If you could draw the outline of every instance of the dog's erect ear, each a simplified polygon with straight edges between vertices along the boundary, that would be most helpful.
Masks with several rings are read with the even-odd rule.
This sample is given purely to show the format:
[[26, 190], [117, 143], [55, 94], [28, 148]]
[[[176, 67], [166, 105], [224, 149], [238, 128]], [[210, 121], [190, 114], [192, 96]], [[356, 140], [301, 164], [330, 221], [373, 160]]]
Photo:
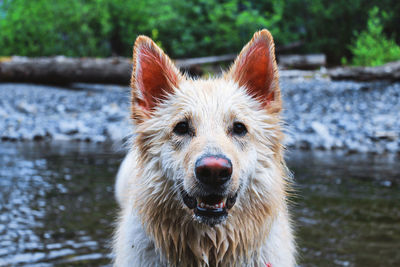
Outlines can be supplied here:
[[255, 33], [250, 42], [244, 47], [239, 55], [236, 59], [228, 73], [227, 77], [234, 80], [241, 86], [245, 87], [250, 95], [254, 97], [258, 100], [271, 112], [279, 112], [281, 108], [280, 92], [279, 85], [279, 78], [277, 66], [275, 58], [275, 50], [272, 36], [268, 30], [264, 29]]
[[133, 70], [131, 79], [132, 95], [132, 106], [133, 118], [140, 121], [150, 116], [151, 112], [156, 106], [160, 100], [162, 100], [177, 87], [182, 77], [180, 73], [173, 64], [167, 55], [149, 38], [145, 36], [139, 36], [136, 40], [134, 47], [133, 58]]

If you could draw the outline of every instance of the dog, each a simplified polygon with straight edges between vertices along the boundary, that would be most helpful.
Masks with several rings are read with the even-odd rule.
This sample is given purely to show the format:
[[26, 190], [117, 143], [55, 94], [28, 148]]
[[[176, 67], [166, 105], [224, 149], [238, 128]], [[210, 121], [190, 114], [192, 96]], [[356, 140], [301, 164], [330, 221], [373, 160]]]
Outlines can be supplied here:
[[272, 35], [265, 29], [255, 33], [251, 40], [242, 50], [229, 70], [220, 76], [203, 79], [190, 78], [180, 72], [165, 53], [147, 36], [139, 36], [134, 44], [131, 104], [131, 114], [136, 129], [130, 150], [122, 163], [117, 175], [116, 186], [116, 197], [121, 209], [113, 246], [115, 266], [266, 266], [279, 267], [294, 266], [296, 251], [287, 200], [290, 191], [291, 179], [283, 158], [283, 137], [280, 113], [282, 107], [278, 73]]

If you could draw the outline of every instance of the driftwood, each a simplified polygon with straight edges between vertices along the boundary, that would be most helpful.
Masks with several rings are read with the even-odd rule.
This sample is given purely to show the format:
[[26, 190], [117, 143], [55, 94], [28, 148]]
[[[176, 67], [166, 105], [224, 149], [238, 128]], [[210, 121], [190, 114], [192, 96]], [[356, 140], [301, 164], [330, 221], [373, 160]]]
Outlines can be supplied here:
[[215, 56], [205, 57], [186, 59], [179, 59], [174, 62], [178, 68], [179, 68], [184, 72], [190, 76], [194, 77], [203, 75], [203, 68], [202, 70], [201, 65], [206, 64], [215, 64], [219, 63], [232, 61], [236, 58], [237, 54], [229, 54], [227, 55]]
[[[42, 83], [63, 84], [76, 82], [95, 83], [129, 84], [132, 67], [132, 63], [130, 59], [121, 57], [105, 58], [68, 58], [63, 56], [32, 58], [14, 56], [6, 60], [0, 61], [0, 82], [23, 82]], [[176, 60], [175, 63], [177, 67], [186, 71], [195, 66], [208, 63], [217, 63], [225, 61], [232, 61], [236, 55], [232, 54], [228, 55]]]
[[[15, 56], [10, 58], [0, 58], [0, 82], [23, 82], [38, 83], [65, 84], [77, 82], [94, 83], [129, 84], [132, 67], [132, 63], [130, 59], [121, 57], [105, 58], [68, 58], [63, 56], [31, 58]], [[201, 75], [202, 71], [200, 65], [205, 64], [215, 64], [226, 61], [233, 61], [237, 54], [229, 54], [227, 55], [175, 60], [175, 64], [184, 71], [192, 75]], [[284, 51], [288, 51], [299, 47], [304, 43], [300, 41], [283, 46], [276, 47], [277, 52]]]
[[389, 80], [393, 81], [400, 80], [400, 61], [394, 61], [396, 62], [391, 62], [381, 66], [373, 67], [341, 67], [329, 70], [328, 75], [334, 80], [353, 80], [362, 81], [385, 80]]
[[[18, 82], [64, 84], [77, 82], [96, 83], [121, 84], [125, 85], [129, 84], [132, 67], [132, 63], [130, 59], [120, 57], [108, 58], [70, 58], [59, 56], [58, 57], [38, 58], [14, 57], [0, 59], [0, 82]], [[327, 70], [327, 75], [336, 80], [341, 80], [345, 79], [362, 81], [381, 80], [400, 80], [400, 61], [396, 61], [379, 67], [343, 67]], [[219, 56], [177, 60], [174, 62], [178, 67], [190, 73], [191, 68], [199, 68], [199, 65], [207, 63], [212, 64], [216, 64], [225, 61], [231, 61], [235, 58], [234, 54]], [[308, 63], [317, 62], [322, 63], [326, 57], [320, 57], [305, 55], [296, 57], [301, 61], [308, 58]], [[285, 67], [287, 56], [279, 56], [280, 64], [278, 65]], [[293, 64], [292, 69], [300, 66]]]
[[[237, 54], [228, 54], [226, 55], [217, 56], [203, 57], [197, 58], [183, 59], [179, 59], [175, 61], [175, 64], [180, 68], [184, 69], [189, 68], [193, 66], [198, 65], [210, 63], [217, 63], [227, 61], [232, 61], [236, 58]], [[303, 41], [298, 41], [282, 46], [277, 46], [275, 50], [275, 52], [279, 53], [281, 52], [288, 51], [301, 47], [304, 43]]]
[[216, 63], [227, 61], [232, 61], [236, 58], [237, 54], [229, 54], [227, 55], [218, 56], [202, 57], [198, 58], [182, 59], [175, 60], [175, 63], [177, 67], [183, 69], [191, 67], [195, 65], [207, 64]]
[[316, 69], [326, 65], [326, 56], [323, 54], [307, 54], [305, 55], [280, 55], [278, 56], [278, 60], [279, 66], [283, 68], [302, 69]]
[[131, 61], [125, 58], [106, 58], [102, 59], [88, 58], [70, 58], [59, 56], [58, 57], [40, 58], [13, 57], [8, 61], [4, 61], [0, 63], [0, 82], [20, 82], [43, 83], [48, 83], [63, 84], [75, 82], [100, 83], [125, 84], [129, 84], [130, 74], [132, 67]]

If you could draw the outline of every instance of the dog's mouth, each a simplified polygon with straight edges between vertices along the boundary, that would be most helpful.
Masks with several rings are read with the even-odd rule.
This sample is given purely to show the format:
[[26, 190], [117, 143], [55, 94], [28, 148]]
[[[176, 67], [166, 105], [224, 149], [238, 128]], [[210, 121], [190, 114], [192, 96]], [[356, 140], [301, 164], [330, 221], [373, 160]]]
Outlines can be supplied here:
[[194, 197], [190, 196], [187, 192], [183, 190], [182, 193], [182, 198], [185, 204], [189, 209], [193, 209], [195, 217], [201, 222], [205, 223], [211, 226], [213, 226], [222, 222], [225, 220], [228, 214], [228, 210], [232, 208], [235, 205], [237, 197], [237, 193], [232, 196], [225, 196], [213, 194], [205, 196], [198, 197]]

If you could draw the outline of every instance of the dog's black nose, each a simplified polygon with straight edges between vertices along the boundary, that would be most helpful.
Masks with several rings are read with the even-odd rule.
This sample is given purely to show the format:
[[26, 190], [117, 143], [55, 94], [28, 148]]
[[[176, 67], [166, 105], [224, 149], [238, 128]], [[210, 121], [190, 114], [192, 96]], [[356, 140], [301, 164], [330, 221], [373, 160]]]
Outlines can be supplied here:
[[196, 178], [203, 183], [207, 185], [216, 186], [220, 186], [224, 184], [230, 180], [232, 172], [232, 164], [230, 160], [223, 156], [216, 156], [212, 155], [212, 156], [207, 155], [197, 160], [195, 166], [195, 170]]

